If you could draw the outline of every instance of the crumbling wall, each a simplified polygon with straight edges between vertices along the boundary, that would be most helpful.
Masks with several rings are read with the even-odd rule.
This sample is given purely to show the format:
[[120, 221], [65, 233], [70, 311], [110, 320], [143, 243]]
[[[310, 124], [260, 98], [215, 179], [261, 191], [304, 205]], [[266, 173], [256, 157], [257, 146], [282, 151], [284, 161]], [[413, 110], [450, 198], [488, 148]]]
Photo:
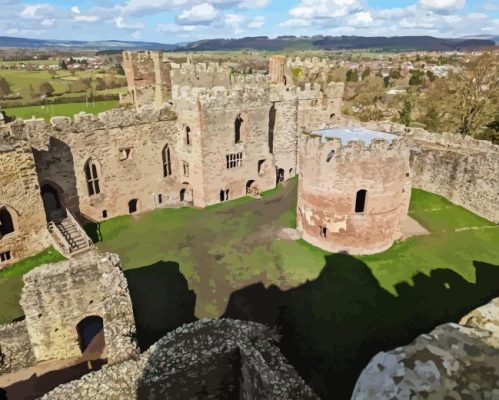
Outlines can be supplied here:
[[[163, 111], [137, 114], [134, 110], [114, 110], [103, 113], [96, 117], [92, 115], [76, 115], [74, 121], [64, 117], [54, 118], [49, 126], [43, 121], [24, 121], [25, 129], [37, 123], [37, 128], [31, 139], [40, 183], [49, 183], [58, 188], [62, 204], [76, 215], [82, 215], [84, 219], [101, 220], [129, 213], [129, 202], [134, 199], [138, 199], [138, 211], [142, 212], [160, 207], [180, 205], [180, 195], [182, 176], [181, 160], [176, 153], [180, 136], [177, 131], [176, 116], [168, 108]], [[98, 167], [100, 193], [91, 195], [88, 188], [84, 165], [90, 160], [94, 161]], [[171, 163], [171, 174], [165, 177], [163, 166], [163, 149], [169, 144]], [[123, 151], [129, 151], [128, 157], [123, 159]]]
[[[312, 135], [305, 135], [300, 145], [300, 175], [297, 213], [298, 229], [303, 231], [303, 238], [314, 245], [332, 252], [346, 251], [353, 254], [364, 254], [375, 253], [385, 250], [401, 237], [401, 223], [408, 211], [411, 188], [409, 174], [408, 152], [403, 142], [395, 139], [390, 143], [384, 140], [374, 140], [366, 147], [362, 141], [350, 141], [346, 144], [342, 144], [340, 139], [333, 139]], [[355, 212], [356, 195], [359, 190], [367, 190], [365, 210], [361, 212]]]
[[496, 399], [498, 395], [499, 379], [499, 299], [496, 299], [487, 305], [479, 308], [463, 318], [460, 325], [452, 323], [441, 325], [429, 333], [419, 336], [413, 343], [391, 351], [378, 353], [364, 369], [358, 380], [353, 393], [352, 400], [368, 400], [421, 398], [436, 400], [451, 398], [488, 399]]
[[20, 303], [26, 316], [26, 324], [33, 352], [37, 362], [49, 360], [60, 360], [80, 355], [81, 351], [77, 326], [80, 321], [89, 316], [97, 316], [103, 319], [105, 346], [105, 352], [102, 356], [111, 364], [129, 359], [137, 354], [137, 347], [134, 339], [136, 332], [131, 302], [125, 277], [120, 268], [118, 255], [108, 253], [100, 254], [91, 252], [77, 258], [36, 268], [23, 276], [24, 284]]
[[[40, 189], [36, 172], [33, 156], [26, 140], [12, 140], [8, 142], [0, 137], [0, 208], [6, 208], [11, 216], [14, 227], [13, 232], [0, 237], [0, 253], [10, 252], [10, 259], [0, 262], [0, 269], [16, 261], [37, 253], [50, 246], [50, 241], [44, 209], [40, 194]], [[15, 123], [11, 128], [15, 132], [10, 132], [13, 137], [19, 128]]]
[[440, 195], [457, 204], [481, 216], [497, 223], [499, 222], [499, 209], [496, 202], [499, 197], [499, 146], [486, 141], [477, 140], [470, 137], [462, 138], [459, 134], [441, 133], [430, 133], [421, 129], [406, 128], [400, 125], [373, 122], [364, 126], [374, 129], [397, 133], [406, 137], [411, 150], [410, 160], [411, 170], [411, 178], [414, 186]]
[[0, 375], [9, 373], [31, 366], [35, 364], [35, 358], [32, 351], [29, 337], [26, 325], [26, 321], [20, 321], [10, 324], [0, 325]]
[[154, 105], [155, 109], [160, 109], [171, 97], [171, 66], [169, 61], [163, 58], [163, 52], [133, 52], [125, 51], [123, 54], [124, 68], [128, 85], [128, 89], [132, 103], [139, 107], [150, 105]]
[[231, 69], [226, 65], [215, 63], [197, 63], [187, 62], [189, 63], [177, 64], [172, 63], [171, 76], [172, 85], [211, 88], [217, 86], [222, 86], [229, 87], [231, 84]]
[[189, 325], [185, 325], [170, 333], [155, 344], [136, 361], [130, 361], [116, 365], [88, 375], [79, 380], [60, 386], [43, 397], [44, 400], [56, 400], [91, 397], [96, 400], [114, 398], [139, 399], [180, 399], [184, 400], [196, 398], [211, 399], [238, 398], [242, 400], [312, 400], [317, 398], [292, 367], [288, 365], [278, 348], [272, 343], [272, 334], [269, 329], [256, 323], [227, 320], [203, 320]]

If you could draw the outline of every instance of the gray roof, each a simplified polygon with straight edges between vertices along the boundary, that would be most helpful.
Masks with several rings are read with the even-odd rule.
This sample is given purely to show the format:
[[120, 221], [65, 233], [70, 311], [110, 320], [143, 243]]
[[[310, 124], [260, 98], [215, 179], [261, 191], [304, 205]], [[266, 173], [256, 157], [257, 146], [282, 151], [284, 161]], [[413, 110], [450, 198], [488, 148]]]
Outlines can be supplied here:
[[390, 143], [397, 138], [397, 136], [389, 133], [370, 130], [362, 128], [329, 128], [331, 129], [326, 129], [314, 131], [310, 134], [317, 136], [322, 136], [322, 142], [325, 143], [327, 138], [339, 138], [344, 146], [349, 142], [355, 140], [359, 141], [363, 141], [365, 145], [369, 145], [373, 140], [378, 139], [384, 139]]

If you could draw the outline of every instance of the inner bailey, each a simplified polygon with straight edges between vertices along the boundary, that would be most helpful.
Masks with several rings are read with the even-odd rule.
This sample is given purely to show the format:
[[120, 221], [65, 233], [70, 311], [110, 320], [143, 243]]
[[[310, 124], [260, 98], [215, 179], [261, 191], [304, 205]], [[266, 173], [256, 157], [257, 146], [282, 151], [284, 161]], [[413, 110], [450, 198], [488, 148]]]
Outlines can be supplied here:
[[26, 317], [25, 322], [31, 349], [36, 363], [49, 360], [62, 360], [81, 355], [83, 350], [82, 346], [83, 334], [78, 328], [79, 323], [90, 317], [102, 317], [105, 346], [100, 358], [107, 359], [111, 365], [134, 357], [139, 353], [135, 340], [136, 331], [131, 302], [125, 277], [121, 270], [118, 256], [114, 254], [100, 254], [91, 252], [74, 259], [36, 268], [23, 276], [24, 284], [20, 303]]
[[92, 398], [97, 400], [113, 398], [128, 399], [173, 399], [184, 400], [200, 398], [206, 399], [311, 400], [318, 399], [284, 358], [274, 343], [275, 335], [268, 328], [256, 323], [223, 319], [221, 320], [203, 320], [181, 327], [162, 338], [136, 360], [129, 361], [109, 367], [105, 367], [100, 371], [86, 375], [82, 379], [60, 386], [44, 396], [43, 400], [61, 400], [83, 398]]

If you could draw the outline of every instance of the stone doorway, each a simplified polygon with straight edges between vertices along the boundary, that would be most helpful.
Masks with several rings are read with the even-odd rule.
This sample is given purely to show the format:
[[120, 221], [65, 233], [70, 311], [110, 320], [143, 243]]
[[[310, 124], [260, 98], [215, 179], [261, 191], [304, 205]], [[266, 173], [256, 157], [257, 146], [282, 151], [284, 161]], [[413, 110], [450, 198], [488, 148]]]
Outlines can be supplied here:
[[278, 184], [284, 181], [285, 175], [285, 173], [284, 169], [280, 168], [276, 169], [276, 184]]
[[100, 316], [90, 316], [85, 318], [78, 323], [76, 328], [77, 330], [80, 349], [82, 354], [90, 352], [97, 356], [101, 354], [105, 345], [104, 341], [103, 320]]
[[65, 209], [62, 204], [60, 198], [58, 190], [52, 185], [47, 183], [41, 187], [41, 194], [44, 207], [46, 215], [47, 221], [55, 221], [60, 220], [66, 217]]
[[134, 214], [138, 212], [138, 200], [136, 199], [131, 199], [128, 204], [129, 214]]
[[256, 184], [254, 180], [249, 180], [246, 184], [246, 194], [255, 197], [260, 197], [260, 193], [259, 189]]

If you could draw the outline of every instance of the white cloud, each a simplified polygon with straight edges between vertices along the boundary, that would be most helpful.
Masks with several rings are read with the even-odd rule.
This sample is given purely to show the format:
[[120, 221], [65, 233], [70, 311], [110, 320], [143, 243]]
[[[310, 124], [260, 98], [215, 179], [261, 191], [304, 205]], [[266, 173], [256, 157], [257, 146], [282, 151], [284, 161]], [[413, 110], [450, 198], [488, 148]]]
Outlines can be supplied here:
[[72, 8], [71, 6], [71, 12], [75, 14], [80, 14], [80, 10], [77, 6], [73, 6]]
[[301, 0], [300, 4], [290, 10], [290, 14], [292, 17], [305, 19], [316, 18], [320, 19], [327, 18], [334, 18], [341, 17], [364, 10], [360, 0]]
[[182, 12], [176, 19], [182, 24], [186, 24], [190, 25], [195, 24], [208, 24], [213, 21], [219, 17], [219, 11], [213, 7], [210, 3], [201, 3], [201, 4], [194, 6], [191, 8]]
[[141, 23], [129, 23], [125, 21], [123, 17], [122, 18], [121, 16], [114, 19], [115, 24], [116, 28], [123, 29], [130, 29], [134, 30], [139, 29], [143, 29], [145, 24]]
[[293, 28], [302, 28], [310, 26], [312, 23], [312, 19], [307, 19], [293, 18], [279, 24], [279, 27], [292, 29]]
[[370, 12], [368, 11], [362, 11], [364, 12], [359, 12], [349, 17], [347, 21], [348, 25], [353, 26], [367, 26], [371, 25], [374, 21], [372, 16]]
[[52, 18], [53, 19], [43, 19], [40, 24], [42, 27], [46, 28], [50, 28], [54, 26], [56, 22], [56, 20]]
[[73, 17], [73, 20], [77, 22], [89, 23], [93, 23], [99, 21], [100, 19], [100, 17], [96, 15], [77, 15]]
[[421, 8], [431, 10], [435, 12], [448, 13], [462, 9], [465, 5], [466, 0], [419, 0], [419, 5]]
[[254, 18], [247, 24], [248, 28], [257, 29], [261, 28], [265, 23], [265, 17], [261, 16], [258, 16]]
[[41, 20], [52, 15], [55, 9], [49, 4], [41, 3], [43, 4], [34, 4], [25, 6], [23, 10], [20, 13], [20, 17], [24, 19], [33, 20]]

